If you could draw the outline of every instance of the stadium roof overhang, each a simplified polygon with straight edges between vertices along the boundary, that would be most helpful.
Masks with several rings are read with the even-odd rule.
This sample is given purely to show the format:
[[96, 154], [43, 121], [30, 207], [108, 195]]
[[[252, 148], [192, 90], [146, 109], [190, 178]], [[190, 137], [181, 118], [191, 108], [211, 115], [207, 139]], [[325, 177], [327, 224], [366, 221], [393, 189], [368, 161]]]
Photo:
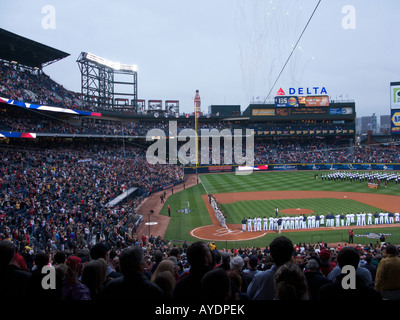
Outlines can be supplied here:
[[29, 67], [42, 69], [45, 66], [69, 56], [70, 54], [26, 38], [10, 32], [1, 28], [0, 29], [0, 59], [20, 64]]

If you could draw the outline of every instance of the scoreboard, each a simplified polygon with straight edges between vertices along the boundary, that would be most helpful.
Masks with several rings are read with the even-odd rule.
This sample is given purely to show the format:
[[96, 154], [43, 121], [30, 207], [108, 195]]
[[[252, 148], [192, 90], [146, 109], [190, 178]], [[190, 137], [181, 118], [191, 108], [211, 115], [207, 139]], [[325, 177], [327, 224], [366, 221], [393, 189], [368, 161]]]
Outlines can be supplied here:
[[283, 117], [295, 116], [319, 115], [334, 116], [355, 115], [355, 109], [354, 104], [330, 103], [329, 96], [325, 95], [316, 96], [276, 96], [274, 108], [268, 111], [260, 112], [252, 115], [266, 115], [266, 114]]
[[[355, 119], [355, 102], [344, 102], [330, 101], [328, 95], [298, 96], [281, 95], [274, 98], [274, 104], [253, 104], [242, 114], [257, 118], [267, 118], [270, 120], [281, 119], [279, 120], [304, 119], [320, 119], [324, 118], [333, 120], [342, 118], [348, 120]], [[400, 125], [398, 125], [399, 131], [400, 133]]]
[[301, 97], [295, 96], [276, 96], [275, 99], [275, 107], [298, 107], [302, 105], [308, 107], [328, 107], [329, 105], [329, 96], [323, 95], [325, 96], [299, 96]]
[[275, 106], [278, 107], [298, 107], [299, 105], [298, 98], [295, 96], [279, 96], [275, 97]]

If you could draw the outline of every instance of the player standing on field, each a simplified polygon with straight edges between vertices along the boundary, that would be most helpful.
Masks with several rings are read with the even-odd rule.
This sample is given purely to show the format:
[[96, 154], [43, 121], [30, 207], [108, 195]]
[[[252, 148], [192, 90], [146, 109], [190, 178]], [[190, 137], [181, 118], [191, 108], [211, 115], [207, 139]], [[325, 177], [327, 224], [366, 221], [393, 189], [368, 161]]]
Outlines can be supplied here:
[[252, 220], [250, 216], [247, 220], [247, 231], [252, 232]]
[[244, 217], [242, 220], [242, 231], [246, 232], [244, 231], [246, 231], [247, 219]]

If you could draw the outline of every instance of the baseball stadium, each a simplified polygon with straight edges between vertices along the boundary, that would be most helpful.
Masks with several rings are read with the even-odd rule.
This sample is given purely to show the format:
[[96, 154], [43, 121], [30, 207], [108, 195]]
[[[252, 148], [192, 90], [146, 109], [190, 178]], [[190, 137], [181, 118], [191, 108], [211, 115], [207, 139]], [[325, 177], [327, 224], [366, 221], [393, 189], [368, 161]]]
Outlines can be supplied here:
[[[250, 104], [243, 113], [238, 105], [211, 105], [209, 114], [203, 114], [200, 110], [201, 97], [197, 89], [192, 113], [179, 113], [179, 100], [166, 101], [150, 100], [146, 102], [137, 98], [137, 72], [127, 66], [126, 70], [112, 72], [131, 74], [132, 100], [115, 98], [118, 94], [111, 90], [105, 93], [92, 84], [96, 71], [111, 68], [99, 57], [83, 52], [77, 61], [82, 71], [82, 93], [67, 91], [43, 73], [37, 71], [42, 64], [54, 62], [66, 57], [67, 53], [2, 30], [3, 43], [16, 47], [29, 44], [29, 50], [37, 53], [35, 57], [11, 56], [7, 46], [2, 48], [2, 149], [12, 157], [17, 151], [21, 162], [13, 164], [18, 170], [36, 165], [25, 158], [32, 152], [41, 154], [51, 165], [61, 160], [52, 160], [55, 154], [64, 154], [70, 149], [78, 153], [84, 146], [88, 146], [88, 155], [72, 157], [78, 170], [94, 160], [94, 153], [114, 153], [124, 167], [124, 160], [131, 168], [132, 154], [142, 158], [155, 140], [165, 141], [167, 160], [165, 165], [156, 164], [151, 170], [168, 177], [163, 181], [154, 178], [154, 172], [143, 184], [133, 177], [126, 181], [120, 177], [121, 183], [112, 193], [116, 198], [108, 198], [111, 207], [123, 202], [138, 206], [133, 223], [139, 234], [162, 236], [175, 243], [190, 242], [200, 239], [216, 243], [218, 247], [264, 246], [278, 234], [278, 229], [250, 232], [242, 230], [242, 220], [275, 216], [275, 207], [279, 208], [279, 217], [337, 214], [388, 212], [394, 214], [399, 211], [398, 205], [400, 161], [398, 142], [366, 144], [357, 142], [355, 126], [356, 106], [354, 101], [333, 101], [326, 95], [315, 95], [318, 89], [305, 89], [314, 95], [288, 96], [281, 87], [272, 104]], [[368, 243], [383, 233], [395, 241], [399, 240], [398, 223], [360, 226], [354, 221], [351, 225], [300, 229], [282, 229], [281, 233], [286, 234], [295, 242], [348, 242], [348, 229], [354, 228], [357, 243]], [[197, 132], [201, 130], [217, 130], [217, 141], [213, 135], [207, 138], [207, 165], [189, 159], [182, 163], [172, 156], [169, 126], [173, 122], [179, 133], [189, 128]], [[225, 159], [223, 129], [232, 132], [239, 130], [245, 138], [246, 130], [252, 130], [254, 167], [236, 164], [233, 158]], [[227, 224], [219, 222], [214, 208], [210, 206], [209, 195], [214, 196]], [[323, 177], [335, 173], [347, 173], [347, 178], [329, 179]], [[197, 145], [198, 156], [195, 150], [186, 151], [199, 158], [204, 147]], [[159, 138], [147, 134], [157, 128], [164, 136]], [[211, 164], [215, 152], [219, 158], [217, 164]], [[45, 98], [49, 100], [43, 105], [34, 103]], [[16, 74], [20, 82], [9, 82]], [[349, 173], [357, 175], [357, 179], [349, 179]], [[242, 154], [247, 153], [244, 140]], [[2, 178], [3, 186], [8, 184], [6, 178]], [[182, 141], [175, 148], [185, 146]], [[161, 202], [159, 194], [166, 194]], [[172, 208], [168, 217], [167, 207]], [[104, 82], [109, 79], [97, 79]]]
[[[0, 161], [0, 238], [11, 240], [25, 261], [25, 270], [33, 270], [35, 255], [45, 251], [52, 260], [60, 252], [87, 260], [89, 249], [105, 241], [115, 256], [131, 245], [144, 248], [148, 271], [154, 261], [153, 248], [177, 248], [184, 254], [186, 246], [201, 241], [220, 252], [255, 251], [260, 252], [278, 237], [284, 236], [297, 245], [329, 247], [344, 246], [381, 248], [385, 243], [400, 244], [400, 147], [397, 135], [374, 136], [370, 131], [366, 137], [356, 133], [357, 101], [333, 99], [324, 86], [295, 88], [282, 86], [271, 101], [252, 102], [242, 111], [240, 105], [222, 104], [210, 105], [207, 113], [201, 110], [201, 92], [194, 87], [192, 112], [182, 112], [179, 99], [165, 100], [142, 100], [138, 91], [138, 72], [136, 66], [119, 64], [88, 52], [81, 52], [76, 62], [81, 73], [81, 92], [70, 91], [43, 71], [43, 67], [56, 63], [70, 54], [0, 28], [0, 146], [2, 154]], [[120, 84], [128, 87], [129, 91], [117, 91]]]

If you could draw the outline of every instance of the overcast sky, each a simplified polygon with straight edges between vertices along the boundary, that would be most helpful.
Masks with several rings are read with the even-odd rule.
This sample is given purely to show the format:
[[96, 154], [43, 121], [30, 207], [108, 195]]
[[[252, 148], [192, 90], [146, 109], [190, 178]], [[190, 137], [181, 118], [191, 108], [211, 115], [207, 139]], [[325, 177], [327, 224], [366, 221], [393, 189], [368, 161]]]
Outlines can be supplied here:
[[[322, 0], [284, 71], [274, 87], [272, 87], [292, 49], [319, 0], [204, 0], [200, 1], [182, 0], [80, 1], [40, 1], [14, 0], [0, 2], [0, 23], [2, 28], [28, 38], [69, 53], [70, 56], [45, 68], [45, 72], [69, 90], [80, 92], [81, 80], [80, 70], [76, 61], [82, 51], [92, 53], [107, 59], [125, 64], [136, 64], [138, 68], [138, 99], [179, 100], [181, 112], [193, 112], [195, 90], [199, 90], [202, 101], [202, 110], [207, 112], [209, 105], [239, 104], [244, 111], [252, 100], [273, 99], [280, 87], [286, 92], [291, 87], [324, 87], [331, 99], [355, 99], [357, 116], [390, 114], [390, 82], [400, 81], [400, 42], [398, 38], [400, 1], [396, 0]], [[47, 5], [54, 9], [54, 16], [47, 9]], [[351, 10], [343, 10], [349, 5]]]

